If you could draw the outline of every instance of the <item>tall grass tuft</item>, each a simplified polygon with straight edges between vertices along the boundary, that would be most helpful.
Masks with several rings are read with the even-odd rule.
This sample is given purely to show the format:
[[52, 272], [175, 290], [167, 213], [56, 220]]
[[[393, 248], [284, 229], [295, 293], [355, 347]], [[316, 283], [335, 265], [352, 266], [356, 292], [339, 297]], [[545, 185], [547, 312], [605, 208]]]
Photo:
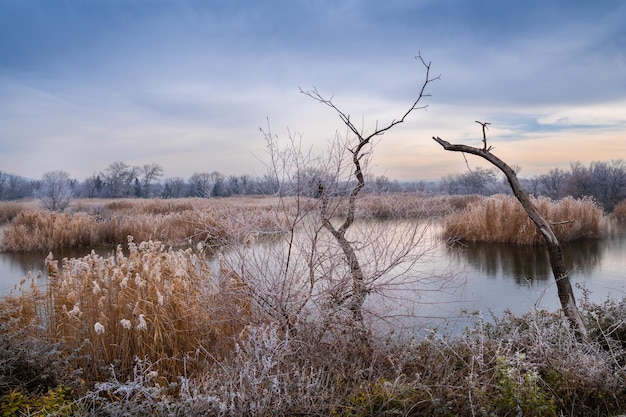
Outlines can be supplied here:
[[64, 349], [74, 355], [73, 368], [82, 370], [85, 381], [102, 381], [112, 376], [133, 380], [133, 367], [138, 359], [151, 362], [152, 377], [163, 385], [176, 381], [179, 375], [194, 375], [210, 362], [232, 351], [233, 336], [239, 333], [252, 319], [251, 303], [243, 285], [224, 271], [215, 270], [200, 251], [184, 250], [166, 250], [160, 242], [150, 241], [136, 244], [129, 238], [126, 255], [120, 245], [114, 255], [103, 257], [94, 253], [79, 259], [63, 259], [61, 268], [51, 253], [46, 259], [49, 281], [45, 292], [33, 287], [16, 298], [6, 298], [3, 303], [13, 303], [22, 307], [18, 316], [23, 325], [38, 320], [45, 330], [44, 335], [50, 343], [62, 343]]
[[[513, 196], [497, 195], [470, 203], [465, 210], [454, 213], [446, 218], [443, 233], [444, 238], [450, 241], [458, 240], [472, 242], [494, 242], [524, 245], [535, 244], [543, 244], [543, 238], [536, 228], [519, 202]], [[553, 201], [545, 197], [540, 197], [532, 200], [542, 215], [550, 222], [557, 237], [562, 242], [566, 242], [581, 239], [593, 239], [600, 238], [607, 231], [608, 222], [602, 210], [596, 202], [589, 198], [575, 199], [569, 196], [558, 201]]]

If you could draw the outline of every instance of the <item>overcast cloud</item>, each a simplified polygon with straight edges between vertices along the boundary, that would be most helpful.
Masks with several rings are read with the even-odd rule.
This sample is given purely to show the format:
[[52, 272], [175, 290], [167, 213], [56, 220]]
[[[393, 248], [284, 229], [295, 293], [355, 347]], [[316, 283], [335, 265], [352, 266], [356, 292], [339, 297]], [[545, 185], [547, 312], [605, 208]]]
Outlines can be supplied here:
[[163, 165], [166, 176], [190, 177], [195, 172], [219, 171], [225, 174], [263, 174], [264, 142], [259, 127], [270, 121], [273, 132], [285, 138], [288, 130], [302, 132], [305, 143], [322, 144], [344, 130], [334, 113], [298, 92], [315, 87], [353, 117], [363, 118], [367, 128], [402, 115], [415, 98], [424, 78], [424, 69], [414, 57], [419, 53], [432, 64], [431, 73], [442, 77], [429, 87], [428, 110], [413, 113], [404, 125], [384, 136], [374, 153], [372, 172], [396, 179], [433, 179], [466, 169], [462, 155], [446, 153], [430, 138], [434, 135], [475, 146], [482, 137], [478, 120], [492, 123], [488, 134], [495, 153], [531, 176], [568, 163], [626, 158], [626, 2], [620, 1], [384, 0], [225, 0], [221, 1], [163, 0], [0, 0], [0, 171], [36, 178], [50, 170], [63, 169], [80, 181], [119, 160], [135, 166], [153, 162]]

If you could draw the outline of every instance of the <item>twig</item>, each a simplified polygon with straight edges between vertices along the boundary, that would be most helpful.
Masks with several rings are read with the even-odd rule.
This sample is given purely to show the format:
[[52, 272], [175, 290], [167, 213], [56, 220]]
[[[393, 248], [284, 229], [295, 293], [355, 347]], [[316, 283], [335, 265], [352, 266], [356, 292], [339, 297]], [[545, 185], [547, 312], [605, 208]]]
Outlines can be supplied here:
[[483, 137], [483, 145], [484, 143], [483, 150], [484, 150], [488, 152], [493, 148], [491, 146], [487, 147], [486, 134], [486, 130], [488, 130], [487, 126], [491, 124], [487, 122], [484, 123], [479, 121], [477, 121], [475, 122], [481, 125], [482, 125]]

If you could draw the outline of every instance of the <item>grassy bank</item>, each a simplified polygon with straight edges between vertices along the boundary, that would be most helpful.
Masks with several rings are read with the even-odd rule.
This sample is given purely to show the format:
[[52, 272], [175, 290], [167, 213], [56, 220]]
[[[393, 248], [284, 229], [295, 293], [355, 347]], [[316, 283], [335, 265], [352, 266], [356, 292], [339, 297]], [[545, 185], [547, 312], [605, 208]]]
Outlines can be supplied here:
[[[477, 242], [492, 242], [528, 245], [543, 243], [543, 238], [527, 215], [520, 203], [512, 196], [502, 195], [490, 196], [472, 202], [463, 210], [454, 213], [446, 218], [443, 234], [444, 238], [450, 241]], [[557, 237], [562, 243], [582, 239], [594, 239], [601, 238], [608, 229], [608, 220], [599, 206], [591, 198], [576, 199], [569, 197], [556, 201], [543, 197], [532, 199], [540, 212], [552, 226]]]
[[44, 291], [25, 282], [21, 294], [0, 299], [0, 416], [14, 410], [72, 415], [115, 416], [199, 416], [332, 415], [336, 416], [421, 415], [459, 416], [480, 415], [568, 416], [613, 415], [626, 410], [625, 300], [594, 304], [581, 299], [581, 308], [591, 335], [590, 342], [580, 343], [560, 314], [534, 310], [520, 317], [509, 314], [488, 320], [478, 316], [464, 334], [451, 338], [433, 331], [423, 338], [411, 340], [373, 339], [371, 348], [366, 354], [351, 343], [348, 329], [320, 338], [323, 320], [302, 321], [289, 331], [277, 328], [254, 303], [246, 287], [228, 267], [210, 268], [202, 261], [203, 253], [190, 250], [167, 250], [158, 242], [129, 243], [127, 256], [120, 251], [109, 259], [93, 254], [80, 259], [66, 260], [61, 272], [52, 256], [46, 260], [52, 284]]
[[4, 230], [4, 238], [0, 249], [4, 251], [19, 252], [75, 247], [89, 248], [124, 244], [130, 234], [140, 241], [159, 240], [169, 245], [180, 246], [202, 242], [207, 245], [219, 246], [225, 243], [238, 243], [251, 233], [276, 233], [282, 226], [274, 211], [275, 199], [248, 198], [214, 199], [146, 200], [136, 199], [104, 200], [78, 200], [73, 202], [69, 210], [63, 213], [50, 212], [28, 205], [23, 205], [23, 210], [16, 212]]
[[[61, 248], [78, 247], [89, 248], [124, 244], [130, 234], [138, 241], [157, 240], [172, 246], [194, 245], [199, 242], [216, 246], [226, 243], [241, 243], [252, 234], [257, 235], [280, 233], [287, 218], [297, 210], [313, 210], [318, 200], [302, 199], [298, 205], [294, 199], [281, 200], [271, 197], [232, 197], [220, 199], [201, 199], [197, 198], [165, 200], [161, 199], [75, 200], [65, 213], [56, 213], [38, 209], [35, 202], [12, 203], [0, 202], [0, 217], [9, 222], [4, 229], [4, 238], [0, 247], [1, 251], [20, 252], [40, 250], [48, 251]], [[399, 194], [391, 196], [365, 196], [358, 203], [359, 218], [387, 219], [392, 218], [412, 218], [440, 216], [459, 210], [478, 198], [471, 196], [451, 196], [429, 197], [417, 194]], [[340, 207], [335, 214], [340, 217], [345, 214], [346, 207]]]

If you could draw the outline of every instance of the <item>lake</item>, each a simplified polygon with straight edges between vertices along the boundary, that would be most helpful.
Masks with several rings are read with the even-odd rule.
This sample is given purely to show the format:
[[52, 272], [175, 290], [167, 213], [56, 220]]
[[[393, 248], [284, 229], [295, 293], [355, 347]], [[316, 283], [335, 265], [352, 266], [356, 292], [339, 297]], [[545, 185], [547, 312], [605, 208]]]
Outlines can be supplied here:
[[[462, 311], [480, 311], [486, 314], [490, 311], [498, 315], [508, 308], [518, 315], [533, 307], [557, 310], [560, 306], [547, 255], [544, 248], [522, 247], [510, 245], [478, 243], [474, 244], [450, 246], [443, 244], [437, 246], [427, 260], [416, 265], [416, 274], [429, 275], [455, 275], [454, 283], [442, 292], [433, 287], [415, 287], [413, 296], [405, 292], [402, 303], [393, 308], [404, 308], [407, 316], [417, 315], [423, 323], [436, 323], [442, 319], [459, 316]], [[581, 285], [591, 292], [591, 300], [600, 302], [609, 297], [620, 299], [626, 294], [626, 227], [622, 224], [608, 237], [603, 240], [576, 242], [564, 246], [564, 253], [568, 267], [572, 270], [571, 280], [578, 300], [582, 294]], [[44, 260], [48, 252], [30, 253], [0, 253], [0, 295], [6, 295], [29, 272], [36, 276], [38, 271], [42, 271], [42, 277], [37, 279], [38, 284], [44, 285], [46, 280]], [[85, 256], [90, 250], [73, 250], [55, 251], [55, 259]], [[101, 255], [113, 254], [114, 248], [96, 250]]]

